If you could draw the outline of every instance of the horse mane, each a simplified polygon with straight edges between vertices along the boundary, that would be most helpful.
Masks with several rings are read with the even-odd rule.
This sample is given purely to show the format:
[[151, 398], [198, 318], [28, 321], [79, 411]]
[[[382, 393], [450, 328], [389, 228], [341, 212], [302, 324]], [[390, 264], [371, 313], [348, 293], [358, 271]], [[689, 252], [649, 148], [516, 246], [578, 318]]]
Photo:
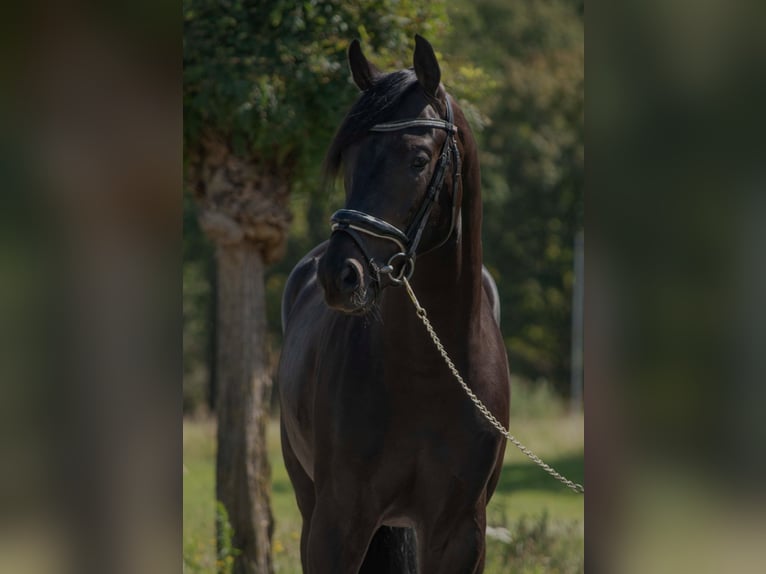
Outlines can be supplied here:
[[418, 84], [417, 78], [412, 68], [397, 71], [379, 76], [373, 85], [362, 93], [350, 109], [337, 131], [329, 147], [323, 166], [323, 173], [325, 184], [331, 183], [337, 175], [341, 167], [343, 150], [364, 136], [369, 130], [373, 126], [390, 120], [395, 109], [400, 103]]

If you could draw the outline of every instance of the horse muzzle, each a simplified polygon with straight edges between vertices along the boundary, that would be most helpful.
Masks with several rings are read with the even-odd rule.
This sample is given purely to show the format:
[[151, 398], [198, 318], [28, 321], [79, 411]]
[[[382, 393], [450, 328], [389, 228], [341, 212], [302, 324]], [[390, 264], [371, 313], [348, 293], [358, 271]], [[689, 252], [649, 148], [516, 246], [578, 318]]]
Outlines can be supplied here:
[[365, 314], [373, 305], [375, 301], [376, 286], [363, 259], [361, 260], [352, 253], [347, 242], [340, 238], [331, 240], [327, 250], [319, 262], [317, 273], [318, 280], [323, 289], [326, 304], [331, 308], [349, 314]]

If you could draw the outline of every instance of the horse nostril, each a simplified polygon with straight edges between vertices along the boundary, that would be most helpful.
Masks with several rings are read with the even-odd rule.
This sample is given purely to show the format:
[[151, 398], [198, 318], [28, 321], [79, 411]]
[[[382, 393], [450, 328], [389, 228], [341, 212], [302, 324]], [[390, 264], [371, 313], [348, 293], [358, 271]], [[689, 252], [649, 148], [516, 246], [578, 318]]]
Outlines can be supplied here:
[[352, 259], [346, 259], [346, 264], [342, 270], [339, 277], [339, 286], [341, 291], [345, 293], [349, 293], [354, 291], [360, 286], [362, 274], [362, 269], [358, 262]]

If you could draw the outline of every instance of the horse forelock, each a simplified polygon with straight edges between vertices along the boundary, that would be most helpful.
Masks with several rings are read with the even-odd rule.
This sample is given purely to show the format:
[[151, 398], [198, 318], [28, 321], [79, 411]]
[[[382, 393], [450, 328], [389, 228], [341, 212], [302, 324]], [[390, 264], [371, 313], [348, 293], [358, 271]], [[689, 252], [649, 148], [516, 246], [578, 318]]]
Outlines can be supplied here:
[[342, 153], [346, 148], [365, 135], [372, 126], [390, 120], [394, 112], [406, 95], [408, 95], [417, 83], [417, 77], [412, 69], [404, 69], [380, 76], [371, 87], [363, 92], [352, 106], [338, 129], [330, 145], [324, 162], [323, 169], [325, 184], [331, 183], [337, 175], [341, 167], [342, 161]]

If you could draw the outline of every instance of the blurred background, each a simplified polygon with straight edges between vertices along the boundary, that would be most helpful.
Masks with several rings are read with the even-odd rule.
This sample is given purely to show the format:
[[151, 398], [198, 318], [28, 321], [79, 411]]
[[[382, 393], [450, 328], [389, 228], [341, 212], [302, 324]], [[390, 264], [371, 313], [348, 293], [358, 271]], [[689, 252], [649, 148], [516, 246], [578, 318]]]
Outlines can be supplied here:
[[[190, 571], [206, 572], [242, 556], [231, 556], [230, 549], [247, 543], [235, 533], [250, 527], [246, 517], [230, 516], [243, 506], [218, 489], [232, 527], [233, 541], [215, 550], [215, 454], [233, 440], [245, 418], [218, 408], [232, 399], [223, 387], [248, 378], [246, 372], [227, 372], [227, 365], [242, 362], [225, 350], [242, 344], [232, 334], [260, 347], [264, 365], [247, 364], [256, 379], [254, 395], [238, 396], [240, 404], [262, 401], [269, 405], [257, 426], [268, 437], [273, 517], [273, 569], [298, 573], [300, 520], [279, 452], [275, 372], [281, 345], [280, 307], [283, 288], [291, 269], [308, 250], [329, 237], [329, 216], [344, 203], [341, 182], [329, 189], [322, 185], [321, 162], [334, 132], [357, 93], [345, 60], [349, 40], [360, 37], [366, 56], [384, 72], [411, 65], [415, 32], [424, 35], [437, 50], [444, 85], [466, 111], [479, 142], [484, 202], [484, 261], [498, 284], [502, 308], [502, 328], [512, 372], [512, 432], [572, 480], [583, 481], [582, 354], [583, 289], [583, 285], [584, 87], [583, 2], [571, 0], [506, 0], [399, 2], [263, 2], [252, 12], [247, 3], [215, 4], [190, 0], [184, 2], [184, 130], [187, 173], [184, 196], [183, 318], [184, 410], [184, 565]], [[489, 572], [583, 572], [583, 501], [510, 448], [501, 484], [490, 508]], [[231, 285], [243, 285], [241, 268], [264, 287], [241, 293], [243, 300], [234, 304]], [[252, 305], [266, 314], [266, 324], [246, 325], [224, 313], [246, 314]]]
[[[384, 69], [409, 64], [413, 33], [422, 32], [438, 50], [447, 86], [468, 110], [483, 152], [486, 256], [504, 295], [503, 329], [514, 374], [513, 432], [564, 472], [582, 478], [581, 415], [572, 410], [571, 318], [582, 197], [567, 200], [583, 164], [565, 157], [577, 155], [577, 95], [569, 92], [583, 74], [579, 59], [582, 6], [561, 2], [369, 3], [385, 12], [364, 20], [358, 4], [343, 2], [343, 15], [293, 19], [283, 15], [297, 6], [286, 1], [259, 20], [279, 30], [313, 24], [328, 30], [322, 50], [298, 29], [268, 40], [285, 67], [274, 74], [302, 84], [305, 101], [283, 108], [279, 84], [267, 79], [256, 89], [222, 81], [232, 70], [209, 68], [210, 58], [181, 54], [196, 15], [225, 3], [35, 1], [4, 7], [0, 25], [0, 552], [0, 571], [96, 573], [202, 571], [226, 565], [231, 536], [215, 540], [215, 450], [216, 378], [217, 270], [208, 231], [199, 228], [200, 192], [188, 176], [201, 119], [218, 126], [279, 125], [280, 129], [257, 134], [264, 150], [277, 138], [305, 144], [300, 152], [281, 151], [291, 182], [266, 227], [275, 259], [264, 267], [264, 363], [272, 366], [280, 347], [275, 303], [292, 258], [327, 235], [326, 218], [337, 196], [317, 193], [317, 166], [335, 125], [356, 94], [345, 71], [344, 50], [353, 34], [363, 39], [367, 55]], [[587, 287], [585, 295], [587, 572], [760, 572], [766, 560], [766, 423], [766, 332], [766, 222], [765, 5], [757, 0], [688, 2], [683, 0], [596, 2], [587, 5]], [[490, 509], [490, 568], [516, 567], [556, 572], [581, 569], [581, 503], [509, 450], [505, 484]], [[294, 500], [280, 465], [272, 408], [266, 408], [275, 566], [288, 572], [296, 554]], [[198, 18], [223, 30], [193, 32], [223, 40], [205, 44], [213, 55], [247, 45], [236, 31], [247, 19]], [[198, 116], [186, 90], [207, 73], [221, 94], [207, 93], [209, 117]], [[253, 108], [226, 104], [245, 92], [266, 114], [267, 124], [241, 121]], [[297, 45], [307, 46], [308, 72], [289, 60]], [[331, 90], [330, 104], [306, 86]], [[241, 69], [265, 70], [242, 58]], [[310, 125], [309, 139], [295, 129]]]

